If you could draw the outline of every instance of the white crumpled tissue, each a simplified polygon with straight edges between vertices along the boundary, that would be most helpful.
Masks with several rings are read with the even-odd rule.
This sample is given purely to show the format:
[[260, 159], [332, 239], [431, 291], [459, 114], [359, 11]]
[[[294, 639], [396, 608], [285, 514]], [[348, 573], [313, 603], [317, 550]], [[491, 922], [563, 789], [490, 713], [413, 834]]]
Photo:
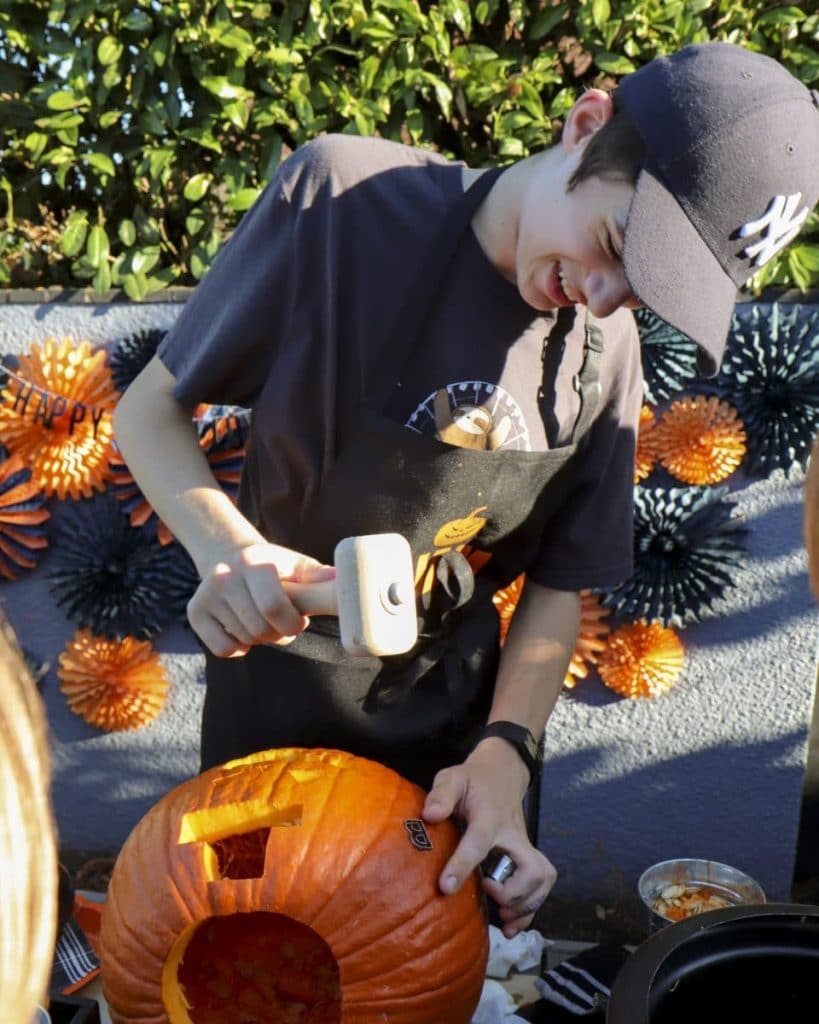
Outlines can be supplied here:
[[515, 1012], [517, 1006], [511, 993], [497, 979], [507, 979], [513, 970], [522, 973], [539, 967], [544, 949], [550, 942], [537, 931], [532, 930], [519, 933], [513, 939], [507, 939], [497, 926], [489, 925], [490, 948], [485, 980], [479, 1004], [470, 1024], [527, 1024]]

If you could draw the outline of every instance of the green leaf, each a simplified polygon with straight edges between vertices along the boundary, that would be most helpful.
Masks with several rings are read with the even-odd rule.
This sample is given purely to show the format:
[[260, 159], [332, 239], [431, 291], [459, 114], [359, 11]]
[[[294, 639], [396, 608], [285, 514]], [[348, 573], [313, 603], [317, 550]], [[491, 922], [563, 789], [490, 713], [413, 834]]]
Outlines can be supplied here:
[[231, 209], [238, 211], [243, 211], [249, 209], [257, 199], [261, 191], [260, 188], [248, 188], [241, 189], [232, 196], [228, 202]]
[[90, 100], [85, 97], [77, 97], [73, 91], [62, 89], [51, 93], [47, 99], [46, 104], [49, 109], [57, 111], [64, 111], [71, 110], [79, 106], [86, 107], [90, 105]]
[[183, 195], [190, 202], [198, 202], [205, 194], [208, 190], [211, 180], [211, 175], [204, 173], [200, 173], [191, 177], [184, 186]]
[[116, 168], [112, 158], [103, 153], [95, 152], [84, 154], [84, 159], [89, 165], [93, 167], [104, 175], [115, 176], [116, 172]]
[[92, 284], [94, 291], [98, 294], [103, 294], [109, 291], [111, 287], [111, 275], [108, 263], [104, 261], [99, 267], [93, 279]]
[[758, 25], [765, 25], [769, 24], [789, 27], [806, 18], [805, 12], [798, 7], [786, 5], [773, 5], [772, 9], [764, 12], [756, 19]]
[[55, 132], [56, 138], [63, 143], [75, 148], [79, 140], [79, 132], [76, 126], [60, 129]]
[[133, 220], [125, 218], [118, 224], [118, 236], [123, 245], [129, 248], [134, 245], [136, 238], [136, 226]]
[[592, 17], [595, 27], [601, 30], [606, 26], [611, 14], [609, 0], [592, 0]]
[[112, 126], [118, 122], [122, 116], [122, 111], [118, 110], [113, 110], [111, 111], [106, 111], [101, 114], [99, 119], [100, 127], [106, 129]]
[[146, 275], [154, 268], [160, 257], [160, 251], [157, 246], [156, 248], [147, 248], [136, 252], [131, 255], [131, 268], [134, 274], [139, 277]]
[[218, 154], [222, 154], [222, 147], [218, 140], [214, 137], [210, 128], [203, 126], [184, 130], [181, 134], [183, 138], [189, 139], [195, 142], [199, 145]]
[[190, 269], [193, 276], [198, 280], [202, 278], [208, 269], [209, 263], [206, 258], [206, 254], [203, 253], [201, 247], [197, 247], [191, 254], [190, 263]]
[[128, 297], [133, 301], [138, 302], [144, 299], [148, 292], [148, 287], [144, 275], [140, 275], [132, 273], [128, 273], [123, 276], [122, 281], [122, 287]]
[[192, 213], [185, 218], [185, 230], [189, 236], [194, 237], [205, 227], [206, 222], [205, 218]]
[[205, 76], [200, 79], [200, 84], [206, 89], [214, 95], [222, 99], [234, 100], [239, 99], [247, 100], [253, 98], [253, 93], [244, 87], [230, 82], [229, 79], [223, 76]]
[[100, 42], [97, 48], [97, 56], [101, 64], [105, 66], [116, 63], [119, 59], [124, 49], [122, 43], [112, 36], [106, 36]]
[[594, 53], [594, 61], [598, 68], [603, 71], [613, 75], [624, 75], [636, 70], [635, 65], [627, 57], [609, 52], [605, 50], [596, 50]]
[[106, 231], [102, 225], [98, 224], [93, 227], [89, 233], [86, 246], [86, 254], [90, 263], [93, 267], [98, 269], [107, 259], [109, 252], [109, 243]]
[[64, 256], [71, 257], [78, 255], [82, 249], [85, 242], [88, 229], [87, 215], [86, 211], [75, 211], [67, 219], [60, 241], [60, 247]]
[[142, 9], [136, 8], [131, 11], [121, 22], [122, 26], [126, 29], [133, 32], [145, 33], [153, 27], [153, 22], [149, 15]]
[[533, 41], [537, 41], [547, 36], [558, 22], [565, 16], [567, 9], [567, 4], [558, 4], [540, 12], [530, 19], [527, 35]]
[[211, 33], [213, 39], [225, 47], [232, 49], [251, 52], [254, 48], [254, 44], [253, 37], [245, 29], [234, 23], [225, 23], [225, 27], [219, 27]]
[[31, 155], [31, 159], [36, 163], [45, 150], [49, 140], [46, 134], [38, 132], [31, 132], [25, 137], [24, 144]]
[[819, 272], [819, 244], [803, 243], [794, 246], [791, 251], [794, 258], [798, 260], [806, 269], [814, 273]]

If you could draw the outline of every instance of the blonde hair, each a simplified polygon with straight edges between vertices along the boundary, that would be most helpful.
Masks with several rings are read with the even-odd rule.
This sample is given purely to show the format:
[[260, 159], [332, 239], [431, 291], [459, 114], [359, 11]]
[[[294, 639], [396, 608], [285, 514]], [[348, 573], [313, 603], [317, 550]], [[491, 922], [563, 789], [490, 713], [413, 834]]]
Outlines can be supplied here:
[[30, 1024], [38, 1003], [45, 1004], [56, 939], [58, 870], [55, 830], [50, 797], [50, 763], [46, 721], [42, 702], [9, 626], [0, 615], [0, 1005], [4, 1024]]

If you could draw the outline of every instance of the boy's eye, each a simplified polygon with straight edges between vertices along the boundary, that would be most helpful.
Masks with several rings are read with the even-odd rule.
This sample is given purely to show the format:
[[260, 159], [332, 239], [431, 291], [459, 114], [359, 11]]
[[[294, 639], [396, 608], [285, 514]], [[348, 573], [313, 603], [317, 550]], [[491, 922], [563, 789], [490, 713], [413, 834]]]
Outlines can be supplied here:
[[620, 258], [615, 248], [612, 236], [609, 232], [606, 232], [604, 238], [604, 250], [609, 257], [615, 260], [619, 260]]

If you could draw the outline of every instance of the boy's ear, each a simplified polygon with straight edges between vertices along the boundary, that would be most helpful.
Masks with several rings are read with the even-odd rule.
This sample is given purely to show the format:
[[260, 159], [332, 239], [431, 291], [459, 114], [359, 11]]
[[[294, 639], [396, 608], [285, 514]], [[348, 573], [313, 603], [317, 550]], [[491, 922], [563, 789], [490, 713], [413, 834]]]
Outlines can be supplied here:
[[561, 135], [561, 141], [567, 150], [582, 149], [594, 134], [608, 122], [613, 115], [614, 109], [611, 95], [603, 90], [592, 88], [584, 92], [573, 105], [567, 116]]

